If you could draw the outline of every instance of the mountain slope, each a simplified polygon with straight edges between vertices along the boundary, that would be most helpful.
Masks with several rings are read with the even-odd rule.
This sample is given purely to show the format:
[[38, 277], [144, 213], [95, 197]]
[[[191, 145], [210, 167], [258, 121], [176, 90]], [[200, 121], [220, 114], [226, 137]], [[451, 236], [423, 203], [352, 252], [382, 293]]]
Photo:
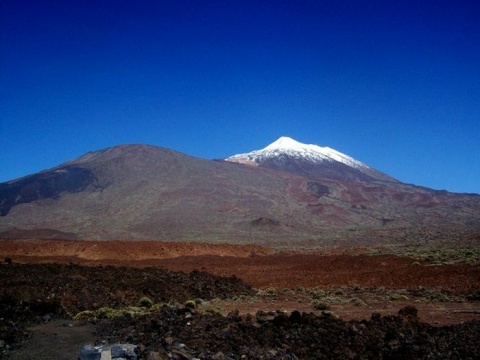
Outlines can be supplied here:
[[396, 181], [395, 179], [374, 169], [359, 161], [328, 147], [322, 147], [315, 145], [309, 145], [301, 143], [288, 137], [281, 137], [263, 149], [253, 151], [248, 153], [235, 155], [226, 159], [226, 161], [262, 166], [277, 170], [285, 171], [304, 176], [313, 177], [325, 177], [340, 180], [351, 180], [372, 181], [376, 180], [389, 181]]
[[[214, 161], [197, 158], [159, 147], [140, 145], [123, 145], [90, 153], [54, 168], [19, 179], [0, 184], [0, 238], [49, 236], [56, 238], [105, 240], [110, 239], [146, 239], [224, 242], [281, 242], [335, 237], [347, 229], [396, 229], [415, 226], [480, 226], [480, 196], [436, 191], [392, 181], [377, 180], [367, 173], [351, 173], [343, 180], [333, 177], [294, 174], [283, 168], [275, 169], [264, 166], [248, 166], [229, 161]], [[349, 168], [351, 164], [340, 163]]]
[[[10, 203], [8, 213], [0, 218], [2, 228], [14, 227], [25, 228], [46, 228], [77, 233], [83, 238], [101, 239], [106, 238], [178, 238], [213, 233], [222, 233], [230, 224], [232, 218], [241, 223], [268, 215], [265, 209], [273, 209], [283, 201], [284, 180], [277, 175], [243, 168], [230, 164], [195, 158], [166, 149], [139, 145], [126, 145], [86, 154], [80, 158], [39, 174], [0, 185], [2, 204], [5, 214], [5, 203]], [[55, 191], [34, 191], [37, 197], [24, 198], [23, 194], [32, 188], [55, 188]], [[77, 179], [73, 174], [84, 174], [80, 185], [76, 187]], [[62, 187], [56, 187], [56, 183], [68, 183]], [[65, 175], [61, 180], [47, 181]], [[12, 198], [17, 199], [17, 204], [12, 206]]]

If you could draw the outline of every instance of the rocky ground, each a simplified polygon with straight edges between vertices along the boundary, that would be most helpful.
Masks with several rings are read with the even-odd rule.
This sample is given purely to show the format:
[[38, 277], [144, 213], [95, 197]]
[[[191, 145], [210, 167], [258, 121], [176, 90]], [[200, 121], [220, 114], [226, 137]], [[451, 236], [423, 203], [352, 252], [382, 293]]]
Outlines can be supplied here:
[[[17, 359], [76, 359], [85, 344], [131, 343], [137, 345], [138, 359], [361, 359], [365, 358], [414, 359], [474, 359], [480, 357], [478, 342], [480, 330], [480, 265], [457, 262], [434, 265], [426, 260], [388, 255], [370, 256], [360, 250], [338, 249], [327, 254], [278, 253], [267, 248], [242, 246], [237, 248], [230, 246], [162, 244], [142, 243], [128, 243], [126, 247], [78, 242], [24, 242], [1, 242], [0, 255], [6, 260], [0, 267], [0, 358]], [[192, 256], [202, 250], [202, 256]]]
[[418, 321], [417, 311], [413, 306], [400, 309], [398, 315], [383, 317], [374, 313], [369, 320], [345, 322], [326, 311], [320, 315], [296, 311], [289, 314], [281, 312], [264, 312], [260, 311], [253, 315], [240, 316], [236, 311], [224, 316], [217, 314], [200, 314], [188, 308], [165, 308], [155, 314], [133, 321], [129, 318], [117, 318], [112, 322], [98, 325], [96, 334], [109, 342], [125, 341], [142, 345], [141, 354], [153, 354], [152, 358], [167, 359], [171, 357], [179, 359], [244, 359], [371, 359], [375, 358], [404, 359], [436, 358], [441, 359], [473, 359], [479, 357], [478, 336], [480, 329], [480, 321], [473, 321], [449, 327], [435, 327]]

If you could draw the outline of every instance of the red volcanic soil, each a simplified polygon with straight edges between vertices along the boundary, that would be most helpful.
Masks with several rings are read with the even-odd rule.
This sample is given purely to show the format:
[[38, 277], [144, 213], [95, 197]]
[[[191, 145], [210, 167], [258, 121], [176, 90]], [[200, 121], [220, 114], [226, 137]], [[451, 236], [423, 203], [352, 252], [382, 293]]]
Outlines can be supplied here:
[[46, 240], [5, 240], [0, 242], [0, 256], [21, 263], [74, 263], [88, 265], [117, 265], [137, 267], [155, 266], [171, 270], [188, 272], [194, 270], [205, 271], [216, 275], [229, 276], [234, 275], [257, 288], [273, 287], [277, 288], [316, 287], [348, 286], [381, 287], [395, 289], [424, 287], [445, 290], [453, 294], [464, 294], [480, 290], [480, 267], [465, 264], [431, 265], [404, 257], [389, 255], [380, 255], [372, 256], [364, 254], [348, 255], [305, 254], [292, 252], [275, 252], [269, 248], [256, 245], [238, 245], [141, 241], [68, 241]]
[[[369, 304], [375, 306], [357, 307], [346, 304], [332, 306], [344, 318], [366, 318], [374, 311], [385, 313], [393, 313], [398, 310], [399, 303], [383, 302], [384, 294], [371, 296], [374, 289], [383, 289], [388, 294], [407, 290], [427, 289], [446, 294], [451, 298], [462, 297], [463, 302], [467, 296], [477, 298], [480, 291], [480, 266], [463, 264], [433, 265], [413, 259], [391, 255], [366, 255], [364, 249], [336, 249], [323, 254], [306, 254], [298, 252], [276, 252], [269, 248], [256, 245], [238, 245], [144, 241], [71, 241], [49, 240], [0, 240], [0, 258], [10, 258], [15, 263], [72, 263], [91, 266], [109, 265], [139, 268], [153, 267], [176, 271], [190, 272], [196, 270], [220, 276], [235, 276], [258, 289], [274, 288], [278, 293], [283, 289], [315, 288], [329, 290], [360, 288], [370, 294], [354, 293], [347, 295], [353, 297], [369, 298]], [[426, 305], [423, 297], [416, 305], [420, 309], [425, 307], [428, 312], [419, 313], [425, 320], [443, 323], [462, 321], [471, 318], [480, 318], [477, 307], [472, 311], [466, 311], [458, 302]], [[268, 297], [252, 306], [248, 302], [222, 305], [226, 312], [237, 306], [240, 311], [253, 311], [260, 308], [271, 310], [275, 307], [293, 310], [295, 308], [312, 309], [309, 300], [303, 306], [297, 295], [292, 298], [276, 294], [280, 297]], [[457, 311], [457, 316], [449, 316], [450, 311]], [[410, 297], [412, 303], [416, 297]]]
[[208, 256], [189, 256], [148, 262], [152, 265], [162, 266], [172, 270], [178, 270], [189, 271], [197, 269], [220, 275], [235, 275], [256, 287], [294, 288], [300, 286], [306, 287], [351, 286], [397, 288], [432, 287], [440, 289], [446, 289], [454, 293], [465, 293], [480, 289], [480, 284], [475, 279], [480, 279], [480, 267], [468, 265], [444, 265], [440, 266], [420, 265], [412, 265], [414, 260], [390, 255], [369, 256], [365, 255], [320, 255], [286, 254], [281, 253], [255, 257], [243, 258]]
[[47, 262], [51, 259], [57, 262], [73, 261], [77, 263], [95, 261], [106, 264], [114, 264], [118, 262], [141, 261], [153, 259], [161, 259], [189, 255], [209, 255], [245, 257], [254, 254], [262, 254], [273, 253], [271, 249], [256, 245], [232, 245], [197, 243], [149, 241], [77, 241], [55, 240], [0, 240], [0, 256], [10, 256], [28, 262]]

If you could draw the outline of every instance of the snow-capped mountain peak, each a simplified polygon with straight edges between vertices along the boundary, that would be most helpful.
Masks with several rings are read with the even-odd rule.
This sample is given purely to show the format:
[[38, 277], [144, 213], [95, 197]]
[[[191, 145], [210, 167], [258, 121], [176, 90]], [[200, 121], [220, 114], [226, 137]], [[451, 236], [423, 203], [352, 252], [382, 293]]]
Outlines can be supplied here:
[[356, 168], [369, 168], [365, 164], [335, 150], [328, 147], [321, 147], [317, 145], [301, 143], [289, 137], [283, 136], [263, 149], [253, 151], [249, 153], [235, 155], [227, 159], [228, 161], [245, 162], [254, 161], [252, 162], [257, 162], [263, 158], [268, 158], [277, 157], [281, 155], [287, 155], [293, 158], [301, 158], [306, 161], [314, 163], [319, 163], [327, 161], [337, 161], [349, 166]]
[[338, 179], [352, 179], [397, 181], [387, 175], [379, 172], [363, 163], [347, 155], [328, 147], [323, 147], [312, 144], [305, 144], [297, 141], [289, 137], [283, 136], [264, 148], [247, 153], [239, 154], [227, 158], [226, 161], [266, 167], [294, 173], [312, 176], [325, 176]]
[[302, 151], [306, 145], [295, 140], [289, 137], [283, 136], [282, 136], [274, 142], [269, 145], [262, 150], [284, 149], [288, 149]]

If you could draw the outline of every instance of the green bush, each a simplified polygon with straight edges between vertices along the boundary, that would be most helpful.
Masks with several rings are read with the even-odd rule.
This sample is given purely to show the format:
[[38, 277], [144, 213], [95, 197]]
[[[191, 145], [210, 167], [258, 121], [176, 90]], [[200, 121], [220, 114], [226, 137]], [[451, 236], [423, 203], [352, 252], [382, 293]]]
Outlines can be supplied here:
[[257, 296], [275, 296], [277, 293], [276, 289], [273, 287], [268, 287], [270, 288], [262, 289], [264, 290], [260, 289], [257, 292]]
[[349, 302], [350, 303], [356, 306], [363, 307], [363, 306], [367, 306], [367, 305], [362, 299], [358, 298], [355, 297], [355, 298], [350, 299]]
[[184, 306], [188, 308], [194, 309], [196, 308], [196, 304], [195, 300], [189, 300], [185, 302]]
[[315, 299], [312, 303], [312, 307], [316, 310], [330, 310], [331, 308], [331, 306], [327, 303], [316, 300]]
[[168, 306], [166, 304], [162, 303], [156, 303], [152, 305], [149, 309], [150, 312], [157, 312], [161, 310], [164, 306]]
[[296, 287], [296, 291], [300, 293], [305, 293], [306, 291], [305, 287], [304, 287], [300, 285]]
[[322, 299], [324, 302], [332, 304], [337, 303], [342, 303], [342, 299], [340, 297], [332, 296], [327, 296]]
[[345, 295], [345, 293], [343, 289], [339, 288], [338, 289], [334, 291], [334, 295], [341, 296]]
[[428, 301], [435, 302], [446, 302], [450, 301], [450, 299], [446, 294], [440, 293], [432, 293], [434, 294], [430, 294], [427, 298]]
[[138, 301], [136, 305], [139, 307], [149, 308], [152, 307], [153, 303], [153, 302], [150, 298], [145, 296], [146, 297], [143, 297]]
[[406, 300], [410, 299], [405, 295], [399, 294], [390, 294], [389, 296], [388, 294], [387, 300], [392, 301], [399, 301]]
[[309, 291], [310, 296], [314, 299], [319, 299], [325, 296], [326, 294], [324, 290], [317, 289], [313, 289]]
[[273, 287], [268, 287], [270, 288], [266, 288], [264, 291], [269, 295], [276, 295], [277, 293], [276, 289]]
[[74, 316], [74, 320], [77, 321], [87, 321], [95, 318], [96, 316], [95, 311], [86, 310], [81, 312], [80, 312]]

